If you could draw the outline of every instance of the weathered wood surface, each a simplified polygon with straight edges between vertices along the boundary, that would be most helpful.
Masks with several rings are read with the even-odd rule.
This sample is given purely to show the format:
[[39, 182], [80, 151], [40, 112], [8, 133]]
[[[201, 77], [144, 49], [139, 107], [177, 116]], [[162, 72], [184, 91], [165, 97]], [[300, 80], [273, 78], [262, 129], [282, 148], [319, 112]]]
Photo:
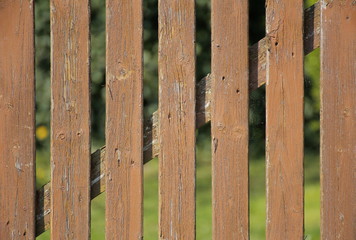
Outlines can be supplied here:
[[51, 239], [89, 239], [90, 233], [90, 126], [89, 59], [89, 23], [90, 13], [88, 1], [73, 1], [51, 0], [51, 82], [52, 96], [51, 119], [51, 194]]
[[106, 148], [106, 239], [143, 239], [143, 111], [143, 88], [142, 79], [143, 75], [142, 20], [142, 0], [125, 1], [107, 0], [106, 5], [106, 29], [107, 33], [106, 64]]
[[270, 43], [267, 51], [266, 82], [266, 181], [267, 214], [266, 219], [266, 240], [303, 239], [304, 229], [303, 162], [304, 140], [303, 136], [304, 108], [304, 88], [303, 63], [304, 59], [303, 44], [303, 0], [267, 0], [266, 5], [266, 28]]
[[[266, 52], [268, 45], [268, 41], [269, 37], [265, 37], [249, 48], [250, 77], [249, 80], [250, 92], [265, 84], [266, 72]], [[196, 127], [199, 128], [210, 121], [211, 105], [211, 76], [207, 75], [197, 83], [196, 90]], [[320, 16], [317, 10], [320, 6], [318, 2], [311, 7], [305, 10], [304, 47], [305, 54], [308, 54], [319, 47], [320, 25], [319, 26]], [[91, 154], [91, 198], [94, 198], [105, 191], [105, 175], [106, 169], [105, 165], [106, 159], [106, 151], [105, 146]], [[158, 136], [158, 111], [156, 111], [148, 121], [144, 123], [144, 134], [143, 138], [144, 144], [143, 152], [144, 156], [144, 163], [148, 162], [152, 159], [158, 156], [159, 151]], [[48, 216], [51, 210], [50, 204], [50, 183], [48, 183], [37, 191], [36, 210], [36, 235], [40, 234], [49, 228], [50, 220]]]
[[320, 43], [320, 2], [318, 2], [313, 5], [305, 10], [304, 13], [304, 37], [303, 35], [304, 40], [303, 44], [304, 50], [304, 54], [306, 55], [311, 52], [315, 49], [319, 47]]
[[35, 239], [35, 139], [35, 92], [34, 69], [34, 5], [32, 1], [0, 1], [0, 166], [0, 239]]
[[212, 0], [212, 7], [212, 100], [211, 124], [212, 144], [212, 191], [213, 239], [217, 240], [224, 239], [249, 239], [249, 204], [248, 165], [249, 103], [249, 73], [248, 50], [248, 1], [222, 0]]
[[321, 80], [321, 185], [321, 239], [326, 240], [341, 240], [356, 239], [356, 106], [356, 6], [354, 0], [338, 1], [331, 1], [323, 0], [321, 4]]
[[163, 240], [184, 239], [195, 239], [195, 131], [196, 127], [195, 116], [195, 13], [195, 0], [162, 0], [158, 2], [159, 48], [158, 59], [159, 69], [159, 130], [159, 209], [159, 238]]

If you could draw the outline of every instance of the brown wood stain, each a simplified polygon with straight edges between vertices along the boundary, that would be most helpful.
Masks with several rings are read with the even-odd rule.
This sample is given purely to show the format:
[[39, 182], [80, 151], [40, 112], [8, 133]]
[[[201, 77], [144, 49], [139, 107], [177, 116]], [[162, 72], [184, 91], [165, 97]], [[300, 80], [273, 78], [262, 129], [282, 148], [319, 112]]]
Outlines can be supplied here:
[[0, 1], [0, 239], [26, 239], [30, 240], [35, 239], [35, 128], [35, 89], [34, 66], [34, 6], [32, 1]]
[[212, 7], [212, 100], [211, 124], [212, 144], [212, 194], [213, 240], [228, 239], [249, 239], [248, 176], [248, 137], [249, 133], [248, 124], [249, 79], [248, 44], [248, 1], [220, 0], [212, 0]]
[[196, 126], [195, 113], [195, 17], [194, 0], [159, 0], [158, 6], [159, 10], [159, 109], [159, 186], [159, 238], [167, 240], [195, 239], [195, 132]]
[[90, 235], [90, 110], [90, 75], [89, 48], [90, 44], [89, 37], [89, 23], [90, 15], [89, 2], [84, 0], [80, 1], [73, 1], [51, 0], [51, 91], [52, 95], [51, 118], [51, 233], [51, 239], [55, 240], [74, 239], [89, 239]]
[[143, 124], [143, 54], [142, 0], [125, 1], [107, 0], [106, 5], [106, 24], [107, 36], [106, 55], [107, 61], [106, 78], [106, 239], [138, 240], [143, 239]]
[[355, 1], [350, 0], [342, 1], [332, 1], [322, 0], [321, 5], [321, 77], [320, 81], [321, 89], [321, 170], [321, 239], [326, 240], [343, 240], [356, 239], [356, 106], [356, 8]]
[[267, 0], [266, 5], [266, 20], [267, 36], [269, 36], [269, 46], [267, 51], [266, 82], [266, 188], [267, 201], [266, 240], [304, 239], [304, 210], [303, 169], [304, 137], [303, 133], [304, 113], [304, 87], [303, 64], [304, 59], [303, 42], [303, 0]]

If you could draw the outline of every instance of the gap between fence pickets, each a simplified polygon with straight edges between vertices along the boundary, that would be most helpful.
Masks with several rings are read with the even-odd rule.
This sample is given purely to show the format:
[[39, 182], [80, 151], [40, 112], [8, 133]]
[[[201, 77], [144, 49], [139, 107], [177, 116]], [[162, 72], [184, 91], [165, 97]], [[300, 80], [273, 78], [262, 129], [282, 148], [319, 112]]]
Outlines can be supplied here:
[[[265, 84], [266, 71], [266, 52], [269, 46], [269, 37], [268, 35], [249, 48], [249, 67], [250, 69], [249, 84], [250, 92]], [[305, 56], [320, 46], [320, 5], [319, 2], [308, 8], [304, 12], [304, 50]], [[211, 99], [211, 77], [209, 73], [208, 75], [199, 81], [196, 88], [196, 121], [197, 129], [210, 121]], [[105, 191], [105, 146], [91, 154], [91, 200]], [[50, 226], [50, 183], [48, 183], [37, 191], [36, 196], [36, 237], [51, 227]], [[149, 120], [144, 123], [144, 164], [158, 156], [159, 151], [158, 138], [158, 111], [156, 111]]]

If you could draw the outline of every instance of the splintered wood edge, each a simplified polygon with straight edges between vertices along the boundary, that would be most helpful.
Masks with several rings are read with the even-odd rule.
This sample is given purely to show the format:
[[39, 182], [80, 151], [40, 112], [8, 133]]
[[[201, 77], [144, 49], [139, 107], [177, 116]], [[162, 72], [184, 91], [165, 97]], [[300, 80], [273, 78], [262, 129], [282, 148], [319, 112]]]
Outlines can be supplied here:
[[[249, 59], [250, 73], [249, 84], [250, 92], [265, 84], [266, 71], [266, 51], [269, 47], [269, 37], [268, 35], [249, 48]], [[304, 11], [304, 51], [306, 55], [319, 48], [320, 42], [320, 3], [318, 2]], [[210, 121], [211, 101], [211, 77], [209, 73], [208, 75], [199, 81], [196, 88], [196, 123], [197, 129]], [[36, 237], [50, 228], [50, 182], [49, 182], [36, 191]], [[105, 191], [105, 146], [91, 154], [91, 199], [93, 199]], [[158, 110], [144, 123], [144, 164], [158, 156], [159, 151], [158, 136]]]

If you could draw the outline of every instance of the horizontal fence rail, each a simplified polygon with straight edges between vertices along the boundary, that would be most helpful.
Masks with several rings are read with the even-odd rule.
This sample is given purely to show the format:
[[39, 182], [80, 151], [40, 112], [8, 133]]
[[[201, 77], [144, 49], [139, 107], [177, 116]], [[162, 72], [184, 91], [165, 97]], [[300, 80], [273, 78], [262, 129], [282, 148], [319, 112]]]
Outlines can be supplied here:
[[[266, 52], [272, 42], [270, 36], [266, 36], [257, 43], [253, 45], [249, 48], [249, 91], [252, 91], [265, 84], [266, 78]], [[320, 4], [317, 3], [304, 11], [304, 55], [308, 54], [320, 46]], [[211, 107], [212, 95], [211, 91], [212, 75], [208, 75], [197, 83], [196, 88], [196, 105], [195, 109], [196, 115], [196, 129], [211, 121]], [[90, 172], [91, 200], [105, 191], [106, 171], [106, 147], [104, 146], [91, 154], [91, 168]], [[143, 130], [143, 162], [146, 163], [159, 155], [160, 147], [158, 134], [159, 118], [159, 113], [157, 110], [149, 120], [144, 123]], [[36, 237], [48, 229], [50, 225], [51, 201], [51, 183], [48, 183], [37, 191], [36, 196]]]

